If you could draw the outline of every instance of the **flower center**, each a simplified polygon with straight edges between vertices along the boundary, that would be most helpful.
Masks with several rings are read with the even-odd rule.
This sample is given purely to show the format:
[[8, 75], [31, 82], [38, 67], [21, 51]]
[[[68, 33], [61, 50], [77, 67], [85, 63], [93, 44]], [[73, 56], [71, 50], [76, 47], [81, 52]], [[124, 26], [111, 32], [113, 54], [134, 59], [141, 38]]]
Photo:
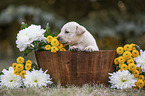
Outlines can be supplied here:
[[22, 75], [25, 75], [25, 73], [22, 73]]
[[134, 73], [137, 74], [137, 72]]
[[39, 81], [35, 80], [33, 81], [36, 83]]
[[128, 81], [124, 78], [122, 78], [122, 82], [125, 82]]
[[143, 85], [140, 81], [139, 85]]
[[13, 80], [10, 80], [10, 82], [13, 82]]

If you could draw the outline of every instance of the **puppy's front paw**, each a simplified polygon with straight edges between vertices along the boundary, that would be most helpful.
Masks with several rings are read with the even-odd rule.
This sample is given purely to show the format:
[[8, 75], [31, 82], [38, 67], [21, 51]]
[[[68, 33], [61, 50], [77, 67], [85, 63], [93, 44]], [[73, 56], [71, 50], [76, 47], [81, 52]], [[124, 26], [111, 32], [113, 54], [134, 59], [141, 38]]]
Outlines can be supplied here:
[[85, 50], [87, 52], [94, 52], [93, 48], [91, 47], [86, 47]]
[[76, 46], [72, 46], [68, 49], [71, 51], [78, 51], [78, 47]]

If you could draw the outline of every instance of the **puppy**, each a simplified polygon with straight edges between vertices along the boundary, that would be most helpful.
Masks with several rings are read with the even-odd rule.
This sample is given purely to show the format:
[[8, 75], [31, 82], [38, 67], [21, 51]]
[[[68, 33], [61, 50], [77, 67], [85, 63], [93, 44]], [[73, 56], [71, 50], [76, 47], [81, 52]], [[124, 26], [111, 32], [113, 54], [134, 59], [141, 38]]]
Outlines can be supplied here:
[[99, 49], [95, 40], [93, 36], [88, 32], [86, 28], [82, 26], [75, 22], [69, 22], [65, 24], [62, 28], [60, 34], [58, 34], [57, 38], [59, 41], [59, 42], [64, 44], [65, 45], [69, 45], [69, 50], [72, 51], [86, 51], [88, 52], [99, 51]]

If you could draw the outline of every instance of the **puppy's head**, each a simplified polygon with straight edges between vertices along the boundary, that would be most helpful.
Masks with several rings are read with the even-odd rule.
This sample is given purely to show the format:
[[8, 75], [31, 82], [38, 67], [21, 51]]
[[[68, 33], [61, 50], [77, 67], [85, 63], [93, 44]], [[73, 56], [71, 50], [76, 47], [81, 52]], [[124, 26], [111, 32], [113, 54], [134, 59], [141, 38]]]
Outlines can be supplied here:
[[72, 45], [76, 43], [78, 43], [78, 42], [80, 38], [84, 33], [86, 30], [84, 27], [75, 22], [69, 22], [65, 24], [62, 28], [60, 33], [57, 37], [57, 39], [58, 39], [60, 43], [62, 43], [66, 45]]

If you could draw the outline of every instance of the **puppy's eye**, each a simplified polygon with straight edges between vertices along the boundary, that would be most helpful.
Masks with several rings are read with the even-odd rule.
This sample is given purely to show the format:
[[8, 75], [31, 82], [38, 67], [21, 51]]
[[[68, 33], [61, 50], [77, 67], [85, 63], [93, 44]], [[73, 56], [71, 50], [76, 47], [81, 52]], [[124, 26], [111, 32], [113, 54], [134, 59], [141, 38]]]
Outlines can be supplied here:
[[69, 31], [65, 31], [65, 33], [69, 33]]

